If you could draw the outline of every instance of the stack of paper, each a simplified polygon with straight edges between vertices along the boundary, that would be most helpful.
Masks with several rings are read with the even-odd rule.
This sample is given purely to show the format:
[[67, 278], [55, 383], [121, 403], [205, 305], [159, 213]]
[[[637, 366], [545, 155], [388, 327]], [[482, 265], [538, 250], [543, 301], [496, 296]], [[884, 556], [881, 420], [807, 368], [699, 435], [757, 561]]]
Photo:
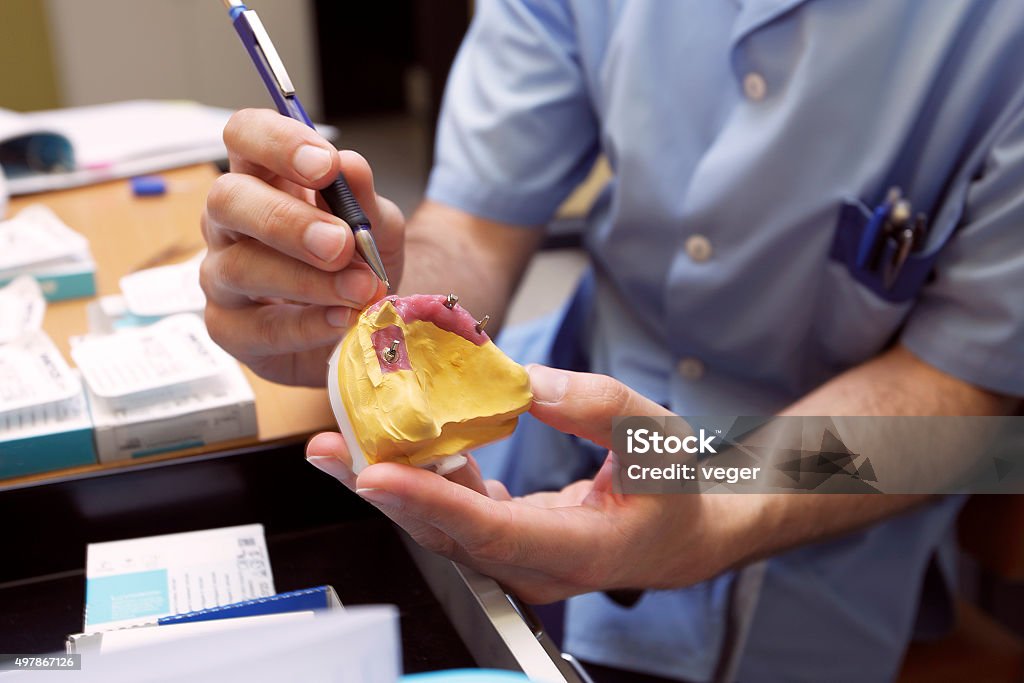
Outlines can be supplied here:
[[[7, 176], [10, 194], [15, 195], [61, 189], [227, 158], [221, 133], [233, 110], [211, 107], [187, 101], [137, 100], [46, 111], [21, 113], [0, 109], [0, 165]], [[317, 126], [318, 131], [327, 138], [336, 137], [337, 130], [329, 126]]]
[[22, 114], [0, 110], [0, 163], [4, 168], [12, 195], [59, 189], [224, 158], [226, 154], [221, 137], [223, 128], [232, 111], [202, 106], [191, 102], [161, 101], [132, 101]]
[[0, 477], [24, 475], [95, 462], [90, 418], [81, 382], [41, 327], [45, 305], [38, 283], [30, 277], [22, 276], [0, 291]]
[[262, 524], [238, 526], [91, 544], [87, 548], [86, 577], [86, 603], [84, 631], [88, 633], [156, 622], [159, 618], [227, 605], [245, 600], [268, 597], [275, 594], [274, 581]]
[[193, 314], [179, 314], [145, 327], [126, 329], [107, 335], [92, 335], [72, 340], [72, 356], [85, 381], [93, 419], [96, 446], [101, 462], [139, 457], [255, 435], [257, 431], [254, 395], [238, 363], [211, 340], [201, 319]]
[[[81, 670], [70, 676], [66, 671], [30, 671], [9, 673], [3, 680], [12, 683], [66, 683], [69, 679], [81, 683], [137, 683], [141, 681], [186, 681], [190, 683], [221, 683], [225, 681], [243, 681], [247, 683], [278, 683], [282, 681], [358, 681], [362, 683], [398, 683], [401, 670], [401, 652], [397, 610], [394, 606], [380, 605], [328, 611], [313, 618], [258, 619], [249, 621], [229, 620], [217, 626], [232, 626], [193, 634], [168, 642], [152, 642], [94, 655], [82, 654]], [[496, 680], [493, 673], [474, 676], [454, 673], [451, 680]]]
[[7, 284], [20, 275], [31, 275], [39, 282], [46, 300], [54, 301], [95, 295], [95, 264], [90, 253], [88, 241], [61, 221], [57, 215], [43, 205], [31, 205], [9, 220], [0, 222], [0, 285]]
[[81, 654], [91, 665], [110, 654], [141, 647], [171, 644], [188, 637], [213, 635], [228, 630], [261, 625], [284, 625], [327, 617], [344, 609], [333, 587], [324, 585], [276, 594], [270, 558], [262, 524], [245, 525], [88, 544], [86, 564], [86, 606], [83, 632], [67, 636], [68, 654]]

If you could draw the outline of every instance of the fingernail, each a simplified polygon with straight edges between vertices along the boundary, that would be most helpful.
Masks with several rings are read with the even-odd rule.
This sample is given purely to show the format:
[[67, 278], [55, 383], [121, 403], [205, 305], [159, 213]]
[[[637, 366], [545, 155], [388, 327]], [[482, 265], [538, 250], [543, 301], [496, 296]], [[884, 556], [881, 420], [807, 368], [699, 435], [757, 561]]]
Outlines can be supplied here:
[[311, 145], [302, 145], [295, 153], [293, 159], [293, 166], [298, 173], [309, 181], [318, 181], [329, 172], [332, 164], [332, 153], [322, 148]]
[[371, 272], [362, 270], [349, 270], [339, 273], [336, 277], [336, 291], [341, 298], [359, 305], [365, 305], [377, 290], [377, 284], [375, 277]]
[[382, 489], [372, 488], [357, 488], [356, 493], [361, 497], [371, 503], [385, 507], [393, 508], [397, 508], [401, 507], [401, 499], [393, 494]]
[[565, 372], [540, 365], [530, 365], [528, 369], [534, 401], [541, 403], [557, 403], [564, 398], [567, 388], [569, 378]]
[[325, 316], [328, 324], [334, 327], [341, 328], [347, 328], [351, 326], [351, 317], [353, 313], [353, 309], [346, 307], [331, 307], [326, 310]]
[[324, 261], [333, 261], [341, 252], [345, 244], [346, 234], [342, 226], [321, 221], [317, 221], [308, 226], [303, 236], [303, 244], [312, 254]]
[[318, 469], [344, 483], [352, 474], [351, 470], [337, 458], [332, 456], [310, 456], [306, 458], [309, 463]]

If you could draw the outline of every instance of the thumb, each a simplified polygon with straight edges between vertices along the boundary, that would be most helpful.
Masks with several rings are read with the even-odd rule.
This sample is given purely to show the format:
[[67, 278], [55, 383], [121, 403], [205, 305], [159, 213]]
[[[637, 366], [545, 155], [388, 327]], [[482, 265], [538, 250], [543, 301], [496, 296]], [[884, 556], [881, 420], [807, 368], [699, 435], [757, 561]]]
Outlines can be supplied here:
[[612, 449], [612, 419], [621, 416], [667, 416], [673, 414], [663, 407], [642, 396], [613, 378], [603, 375], [565, 371], [539, 365], [530, 365], [527, 369], [529, 373], [534, 400], [530, 411], [533, 416], [560, 431], [584, 438], [608, 449]]

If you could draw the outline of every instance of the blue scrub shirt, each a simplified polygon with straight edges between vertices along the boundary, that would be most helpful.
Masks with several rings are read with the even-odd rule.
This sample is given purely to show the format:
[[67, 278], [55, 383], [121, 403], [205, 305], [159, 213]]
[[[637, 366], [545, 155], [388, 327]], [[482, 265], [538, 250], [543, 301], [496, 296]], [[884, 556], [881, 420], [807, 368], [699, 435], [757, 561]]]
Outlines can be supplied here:
[[[516, 358], [612, 375], [681, 415], [772, 415], [838, 373], [875, 357], [895, 340], [938, 369], [992, 391], [1024, 395], [1024, 75], [1024, 4], [1016, 0], [922, 2], [918, 0], [481, 0], [448, 82], [427, 197], [489, 219], [525, 226], [543, 226], [602, 152], [614, 173], [588, 218], [585, 242], [594, 266], [571, 303], [554, 319], [503, 335], [500, 344]], [[931, 566], [950, 582], [949, 532], [961, 501], [950, 498], [844, 538], [791, 551], [769, 561], [741, 660], [739, 680], [885, 680], [895, 676], [908, 638], [941, 629], [951, 617], [947, 591], [922, 588]], [[582, 659], [693, 681], [711, 680], [723, 646], [732, 573], [684, 590], [650, 591], [631, 609], [594, 593], [569, 600], [566, 649]], [[604, 454], [526, 418], [511, 441], [478, 454], [486, 472], [506, 480], [514, 492], [558, 487], [593, 472]], [[928, 239], [895, 287], [856, 266], [856, 245], [870, 213], [894, 184], [930, 219]]]

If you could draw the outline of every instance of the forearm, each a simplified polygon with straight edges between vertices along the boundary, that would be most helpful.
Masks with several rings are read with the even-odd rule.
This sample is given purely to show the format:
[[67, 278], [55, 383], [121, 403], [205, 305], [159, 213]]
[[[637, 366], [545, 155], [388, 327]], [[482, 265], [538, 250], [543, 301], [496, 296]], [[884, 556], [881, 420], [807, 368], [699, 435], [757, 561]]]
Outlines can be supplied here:
[[455, 292], [460, 298], [460, 304], [476, 316], [491, 315], [488, 331], [493, 334], [502, 323], [510, 300], [530, 258], [540, 242], [541, 234], [539, 230], [489, 221], [435, 202], [425, 201], [410, 219], [407, 227], [405, 265], [399, 292], [403, 294]]
[[[723, 550], [722, 565], [733, 566], [778, 553], [792, 547], [825, 539], [858, 529], [925, 503], [930, 496], [912, 495], [773, 494], [765, 495], [706, 496], [705, 501], [711, 510], [708, 519], [722, 519], [720, 546]], [[890, 351], [829, 381], [783, 411], [782, 415], [819, 416], [1001, 415], [1011, 412], [1017, 404], [1016, 400], [988, 392], [951, 377], [922, 362], [901, 346]]]

